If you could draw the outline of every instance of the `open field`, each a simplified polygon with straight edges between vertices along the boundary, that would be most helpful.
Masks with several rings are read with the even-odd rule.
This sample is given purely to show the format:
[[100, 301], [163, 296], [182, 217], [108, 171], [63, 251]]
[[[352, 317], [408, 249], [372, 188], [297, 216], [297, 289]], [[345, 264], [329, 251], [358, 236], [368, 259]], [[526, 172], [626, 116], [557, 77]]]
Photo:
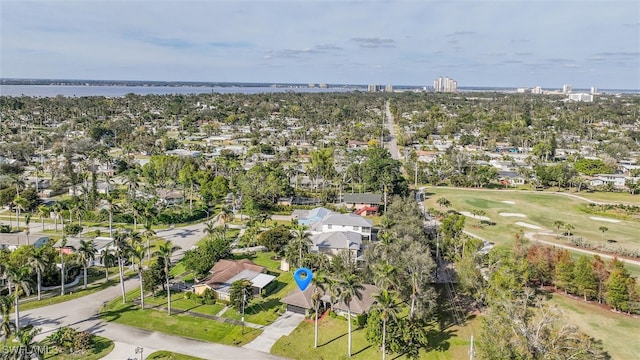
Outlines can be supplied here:
[[[531, 231], [524, 227], [516, 225], [518, 221], [555, 232], [559, 230], [552, 225], [558, 220], [574, 226], [573, 234], [593, 243], [602, 241], [602, 233], [598, 228], [605, 225], [608, 229], [604, 235], [606, 240], [615, 240], [619, 246], [640, 251], [640, 222], [632, 221], [622, 221], [618, 223], [592, 220], [593, 214], [588, 214], [578, 209], [587, 202], [580, 199], [559, 194], [539, 192], [526, 192], [495, 190], [482, 190], [459, 188], [428, 187], [426, 190], [428, 197], [425, 202], [425, 208], [431, 208], [440, 209], [436, 199], [443, 197], [451, 202], [450, 210], [463, 211], [483, 210], [485, 216], [489, 217], [495, 225], [482, 225], [479, 220], [468, 218], [465, 230], [469, 231], [500, 246], [510, 245], [515, 233], [521, 231]], [[518, 217], [500, 216], [499, 213], [511, 213], [524, 214], [526, 218]]]
[[[274, 354], [294, 359], [349, 359], [347, 355], [347, 329], [348, 325], [346, 319], [339, 317], [335, 318], [327, 317], [319, 322], [319, 347], [314, 350], [314, 322], [304, 322], [295, 329], [289, 336], [285, 336], [276, 342], [271, 351]], [[468, 353], [471, 335], [480, 331], [480, 322], [477, 318], [472, 320], [463, 327], [452, 327], [443, 332], [435, 331], [429, 335], [430, 343], [430, 351], [421, 351], [419, 359], [426, 360], [464, 359], [468, 357]], [[353, 355], [351, 359], [377, 359], [381, 357], [381, 351], [367, 341], [365, 335], [365, 329], [352, 326], [352, 347]], [[404, 355], [390, 354], [388, 359], [407, 359]]]
[[574, 324], [579, 327], [581, 331], [598, 340], [602, 340], [603, 347], [611, 356], [613, 360], [637, 359], [640, 354], [640, 319], [618, 314], [606, 309], [600, 307], [596, 304], [590, 303], [560, 295], [554, 294], [551, 302], [561, 308], [568, 319], [568, 323]]

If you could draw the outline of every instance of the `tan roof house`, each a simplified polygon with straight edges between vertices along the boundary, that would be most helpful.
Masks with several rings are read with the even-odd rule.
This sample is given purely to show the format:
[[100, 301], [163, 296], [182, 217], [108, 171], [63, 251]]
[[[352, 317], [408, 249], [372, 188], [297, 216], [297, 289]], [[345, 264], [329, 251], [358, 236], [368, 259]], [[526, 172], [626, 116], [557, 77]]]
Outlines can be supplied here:
[[[315, 287], [310, 285], [304, 292], [296, 289], [279, 301], [287, 306], [287, 311], [303, 314], [308, 314], [314, 307], [312, 297]], [[359, 315], [367, 312], [375, 302], [374, 296], [378, 294], [379, 290], [375, 285], [363, 284], [362, 299], [353, 298], [350, 303], [350, 308], [352, 316]], [[341, 301], [333, 305], [333, 310], [340, 315], [347, 316], [347, 307], [345, 303]], [[329, 294], [325, 292], [321, 297], [322, 302], [320, 306], [321, 310], [331, 307], [331, 300]]]
[[213, 290], [218, 299], [229, 301], [231, 285], [236, 281], [241, 280], [249, 280], [252, 284], [254, 296], [261, 294], [262, 290], [274, 280], [275, 276], [266, 274], [267, 269], [254, 263], [248, 259], [234, 260], [228, 260], [224, 259], [217, 262], [210, 271], [211, 275], [201, 283], [194, 285], [194, 293], [201, 295], [208, 288]]

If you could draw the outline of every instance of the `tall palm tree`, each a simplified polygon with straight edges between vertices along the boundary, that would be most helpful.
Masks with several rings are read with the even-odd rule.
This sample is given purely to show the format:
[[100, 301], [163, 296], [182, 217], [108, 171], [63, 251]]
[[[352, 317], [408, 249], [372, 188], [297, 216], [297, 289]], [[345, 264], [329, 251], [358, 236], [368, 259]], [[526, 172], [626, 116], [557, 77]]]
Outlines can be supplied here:
[[129, 255], [131, 249], [129, 243], [127, 242], [127, 238], [126, 234], [117, 231], [114, 235], [113, 240], [114, 254], [118, 265], [120, 282], [122, 295], [123, 303], [126, 303], [126, 296], [124, 282], [124, 261]]
[[145, 257], [148, 252], [146, 247], [138, 243], [132, 250], [133, 256], [137, 263], [138, 267], [138, 273], [140, 286], [141, 298], [141, 308], [144, 309], [144, 294], [143, 271], [143, 262]]
[[201, 230], [211, 238], [216, 231], [217, 233], [217, 226], [215, 222], [216, 221], [210, 221], [206, 223], [205, 222], [205, 227]]
[[340, 290], [339, 299], [347, 306], [348, 319], [348, 355], [350, 358], [352, 354], [351, 350], [352, 340], [351, 332], [352, 334], [352, 321], [350, 304], [353, 298], [362, 299], [362, 292], [365, 288], [360, 283], [356, 274], [349, 272], [342, 275], [340, 279]]
[[386, 325], [389, 320], [395, 320], [398, 314], [399, 308], [398, 304], [395, 298], [392, 293], [385, 289], [381, 291], [378, 295], [374, 296], [376, 302], [373, 307], [379, 311], [380, 311], [381, 319], [383, 323], [383, 327], [382, 332], [383, 335], [382, 340], [382, 359], [385, 360], [386, 356]]
[[45, 228], [44, 221], [45, 217], [49, 217], [51, 212], [50, 208], [44, 205], [40, 205], [38, 208], [38, 216], [40, 216], [41, 220], [42, 229], [44, 232]]
[[0, 333], [3, 337], [3, 348], [6, 347], [7, 340], [15, 331], [15, 325], [11, 322], [10, 318], [10, 314], [12, 309], [13, 301], [14, 303], [13, 295], [9, 295], [7, 296], [0, 296], [0, 314], [1, 318], [0, 327]]
[[63, 234], [63, 238], [61, 240], [61, 244], [59, 250], [60, 257], [61, 263], [61, 295], [65, 295], [65, 283], [66, 279], [65, 268], [65, 257], [64, 248], [66, 247], [67, 243], [67, 239], [66, 239]]
[[150, 240], [154, 235], [155, 237], [156, 233], [152, 228], [151, 223], [147, 222], [144, 227], [145, 229], [142, 235], [146, 241], [147, 257], [147, 262], [150, 263], [150, 255], [151, 255], [150, 251], [151, 247], [150, 244]]
[[41, 292], [42, 274], [45, 270], [49, 264], [49, 257], [46, 251], [47, 247], [41, 247], [37, 248], [33, 248], [29, 255], [28, 260], [28, 264], [32, 269], [36, 271], [37, 277], [37, 292], [38, 300], [41, 300]]
[[[302, 266], [303, 260], [303, 250], [309, 248], [307, 247], [313, 243], [310, 239], [310, 235], [303, 226], [296, 226], [293, 232], [292, 237], [289, 243], [289, 246], [298, 253], [298, 257], [296, 267]], [[286, 260], [291, 262], [291, 258]]]
[[117, 261], [116, 256], [112, 252], [106, 251], [102, 253], [102, 261], [103, 265], [105, 268], [105, 280], [108, 281], [109, 279], [109, 267], [112, 267], [117, 265]]
[[7, 274], [10, 281], [14, 289], [13, 295], [14, 295], [15, 323], [15, 328], [19, 330], [19, 299], [21, 294], [30, 295], [32, 286], [31, 283], [31, 269], [27, 266], [23, 266], [19, 267], [15, 266], [11, 266], [7, 268]]
[[326, 276], [324, 271], [320, 270], [315, 273], [312, 278], [311, 284], [314, 288], [312, 296], [312, 300], [315, 305], [315, 327], [314, 348], [317, 348], [318, 344], [318, 316], [321, 298], [325, 291], [325, 284], [327, 280]]
[[168, 240], [163, 244], [153, 253], [163, 260], [164, 266], [164, 271], [166, 283], [167, 296], [168, 304], [168, 314], [171, 315], [171, 303], [170, 292], [169, 275], [169, 271], [171, 267], [171, 258], [174, 252], [181, 248], [178, 246], [174, 246], [170, 240]]
[[113, 215], [114, 211], [117, 207], [114, 202], [114, 199], [110, 196], [106, 196], [106, 201], [108, 206], [109, 218], [109, 237], [113, 238]]
[[86, 241], [84, 240], [80, 240], [80, 246], [77, 251], [78, 253], [78, 259], [82, 264], [83, 268], [84, 282], [84, 289], [88, 288], [87, 287], [87, 271], [89, 263], [93, 261], [95, 258], [97, 251], [96, 247], [93, 240]]

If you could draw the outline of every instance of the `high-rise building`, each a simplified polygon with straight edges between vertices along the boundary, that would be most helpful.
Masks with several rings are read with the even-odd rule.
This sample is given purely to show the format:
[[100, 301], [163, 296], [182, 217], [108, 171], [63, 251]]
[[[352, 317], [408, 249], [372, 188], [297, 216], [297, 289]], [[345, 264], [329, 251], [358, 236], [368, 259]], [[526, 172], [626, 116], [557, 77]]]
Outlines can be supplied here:
[[593, 94], [597, 94], [597, 89], [594, 85], [592, 88], [591, 86], [591, 90], [590, 93]]
[[542, 94], [543, 92], [542, 88], [540, 87], [542, 86], [537, 86], [535, 87], [531, 90], [532, 94]]
[[572, 85], [568, 84], [564, 84], [562, 90], [562, 91], [564, 94], [568, 94], [572, 92]]
[[434, 82], [434, 91], [437, 92], [457, 92], [457, 81], [454, 80], [447, 77], [443, 79], [442, 77], [438, 77]]
[[393, 86], [390, 84], [386, 85], [386, 86], [384, 91], [387, 92], [393, 92]]

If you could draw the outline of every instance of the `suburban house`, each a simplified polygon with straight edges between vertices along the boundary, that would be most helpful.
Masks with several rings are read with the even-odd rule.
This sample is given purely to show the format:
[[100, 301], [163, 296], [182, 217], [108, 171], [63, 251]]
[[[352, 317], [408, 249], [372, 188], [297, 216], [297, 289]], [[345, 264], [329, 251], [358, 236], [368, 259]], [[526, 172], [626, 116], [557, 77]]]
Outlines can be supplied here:
[[335, 256], [340, 252], [349, 251], [352, 259], [357, 259], [360, 254], [362, 246], [362, 236], [360, 233], [349, 231], [332, 231], [330, 232], [325, 232], [312, 235], [310, 238], [313, 244], [311, 247], [311, 252], [322, 253], [331, 256]]
[[294, 210], [292, 214], [292, 218], [297, 219], [298, 225], [303, 225], [310, 226], [312, 223], [316, 223], [322, 220], [328, 214], [332, 213], [332, 211], [326, 208], [322, 207], [318, 207], [311, 210]]
[[362, 208], [369, 207], [376, 207], [383, 203], [381, 194], [371, 193], [345, 193], [342, 197], [341, 202], [346, 208], [358, 210]]
[[[286, 305], [287, 311], [308, 315], [314, 307], [312, 297], [315, 287], [310, 285], [304, 292], [296, 289], [279, 301]], [[380, 291], [375, 285], [363, 284], [362, 299], [360, 300], [355, 297], [350, 301], [350, 309], [353, 317], [367, 312], [375, 302], [374, 296]], [[331, 298], [328, 292], [324, 292], [321, 297], [320, 312], [331, 307]], [[347, 316], [347, 307], [345, 303], [341, 301], [334, 304], [332, 308], [339, 315]]]
[[[86, 187], [79, 185], [74, 185], [69, 188], [69, 195], [74, 196], [78, 196], [83, 195], [85, 190], [93, 190], [93, 183], [89, 182]], [[115, 189], [114, 185], [101, 181], [97, 181], [95, 187], [96, 185], [96, 192], [100, 194], [107, 194]]]
[[626, 176], [622, 174], [599, 174], [589, 180], [589, 186], [601, 186], [609, 184], [615, 188], [620, 188], [618, 189], [626, 188], [626, 182], [630, 181], [633, 183], [640, 181], [640, 177], [634, 177]]
[[514, 186], [519, 185], [523, 185], [525, 184], [525, 180], [521, 175], [514, 171], [498, 171], [499, 180], [501, 184], [506, 185]]
[[320, 221], [311, 224], [311, 232], [314, 233], [326, 232], [345, 231], [350, 231], [358, 233], [361, 235], [363, 240], [372, 240], [372, 233], [373, 223], [372, 221], [361, 216], [349, 213], [348, 214], [330, 213], [323, 217]]
[[258, 295], [277, 277], [266, 274], [267, 269], [254, 263], [248, 259], [234, 260], [228, 260], [224, 259], [217, 262], [210, 271], [211, 275], [206, 279], [200, 283], [193, 286], [194, 292], [201, 296], [207, 288], [214, 291], [216, 298], [223, 300], [229, 301], [231, 286], [235, 281], [242, 280], [246, 280], [251, 281], [254, 295]]

